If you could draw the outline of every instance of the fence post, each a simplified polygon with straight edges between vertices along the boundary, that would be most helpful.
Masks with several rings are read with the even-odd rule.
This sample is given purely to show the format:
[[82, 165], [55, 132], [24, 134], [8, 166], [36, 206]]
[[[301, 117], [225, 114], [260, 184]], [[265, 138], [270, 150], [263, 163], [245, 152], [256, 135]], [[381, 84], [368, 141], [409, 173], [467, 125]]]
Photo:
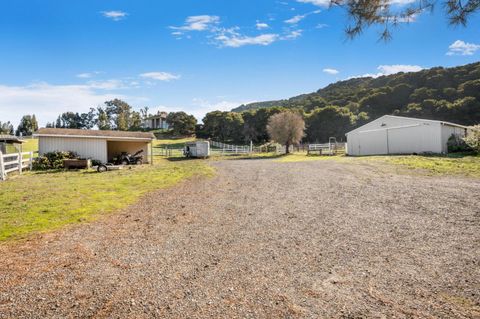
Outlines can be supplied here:
[[6, 178], [6, 176], [4, 170], [5, 169], [4, 166], [4, 161], [3, 154], [0, 150], [0, 180], [5, 180]]
[[33, 168], [33, 152], [31, 152], [33, 151], [29, 152], [30, 159], [29, 164], [29, 170], [31, 171]]
[[20, 176], [22, 173], [22, 153], [18, 153], [18, 163], [19, 167], [18, 168]]

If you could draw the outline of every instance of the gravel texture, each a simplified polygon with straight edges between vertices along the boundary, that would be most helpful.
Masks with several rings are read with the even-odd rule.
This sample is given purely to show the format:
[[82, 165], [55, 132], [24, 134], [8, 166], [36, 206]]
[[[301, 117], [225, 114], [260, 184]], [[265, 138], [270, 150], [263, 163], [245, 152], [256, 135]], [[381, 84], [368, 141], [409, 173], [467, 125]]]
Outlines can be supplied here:
[[334, 161], [276, 163], [270, 160], [232, 160], [212, 163], [218, 168], [217, 178], [195, 179], [171, 189], [150, 194], [134, 206], [99, 221], [36, 237], [26, 242], [0, 245], [0, 318], [67, 318], [71, 317], [130, 318], [378, 318], [480, 318], [480, 180], [455, 177], [414, 176], [366, 164], [341, 163]]

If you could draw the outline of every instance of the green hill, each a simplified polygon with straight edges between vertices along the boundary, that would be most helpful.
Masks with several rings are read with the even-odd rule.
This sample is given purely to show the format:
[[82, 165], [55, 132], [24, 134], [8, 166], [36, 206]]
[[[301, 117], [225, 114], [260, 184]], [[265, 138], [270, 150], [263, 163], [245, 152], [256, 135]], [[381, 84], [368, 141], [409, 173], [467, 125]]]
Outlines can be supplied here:
[[466, 125], [480, 123], [480, 62], [451, 68], [437, 67], [416, 72], [395, 74], [376, 78], [367, 77], [363, 78], [355, 78], [331, 84], [313, 93], [298, 96], [285, 100], [260, 102], [239, 106], [231, 111], [240, 112], [277, 106], [287, 108], [299, 108], [308, 113], [330, 106], [345, 108], [354, 115], [365, 120], [373, 119], [386, 114], [391, 114], [425, 118], [446, 120]]

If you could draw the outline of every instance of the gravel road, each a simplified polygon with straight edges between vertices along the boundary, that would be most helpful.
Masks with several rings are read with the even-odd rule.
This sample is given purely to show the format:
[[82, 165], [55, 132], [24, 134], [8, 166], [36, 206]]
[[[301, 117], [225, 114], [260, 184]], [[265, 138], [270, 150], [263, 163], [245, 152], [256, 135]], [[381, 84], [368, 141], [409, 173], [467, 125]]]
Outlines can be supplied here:
[[337, 162], [332, 160], [291, 163], [277, 163], [270, 160], [232, 160], [211, 163], [218, 168], [217, 178], [195, 179], [170, 189], [153, 193], [128, 209], [95, 222], [36, 237], [26, 242], [0, 246], [0, 318], [153, 318], [413, 318], [480, 318], [480, 180], [455, 177], [414, 176], [367, 164]]

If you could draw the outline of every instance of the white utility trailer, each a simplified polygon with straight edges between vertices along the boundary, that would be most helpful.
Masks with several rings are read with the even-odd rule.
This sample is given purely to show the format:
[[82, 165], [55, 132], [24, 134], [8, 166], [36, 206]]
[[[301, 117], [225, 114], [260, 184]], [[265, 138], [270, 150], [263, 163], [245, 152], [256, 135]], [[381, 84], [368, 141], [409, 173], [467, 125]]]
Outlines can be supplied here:
[[197, 141], [193, 142], [188, 142], [185, 144], [185, 148], [184, 150], [185, 156], [189, 157], [200, 158], [205, 158], [210, 156], [210, 142], [208, 141]]

